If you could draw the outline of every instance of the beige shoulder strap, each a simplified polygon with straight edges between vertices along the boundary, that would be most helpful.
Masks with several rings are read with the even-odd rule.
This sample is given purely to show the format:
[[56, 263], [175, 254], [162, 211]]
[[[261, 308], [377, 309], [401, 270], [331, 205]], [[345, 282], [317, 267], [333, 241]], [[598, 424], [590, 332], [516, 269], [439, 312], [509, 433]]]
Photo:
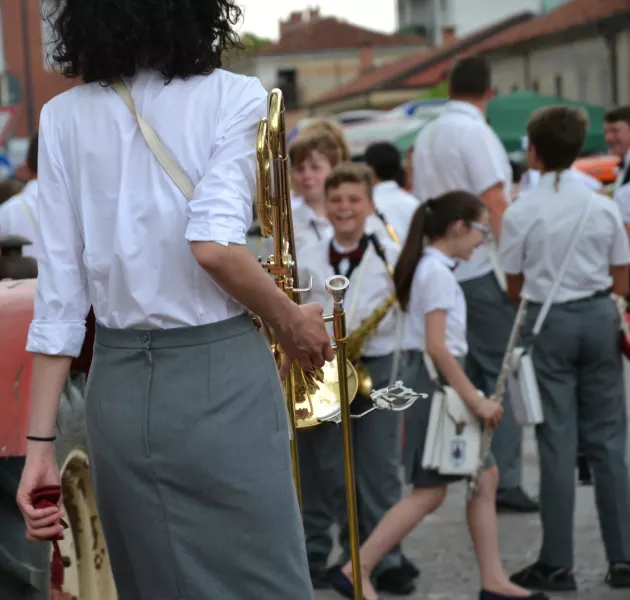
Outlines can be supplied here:
[[113, 83], [112, 87], [124, 102], [136, 118], [141, 131], [154, 155], [167, 173], [189, 201], [193, 198], [194, 192], [194, 185], [187, 176], [173, 157], [166, 148], [152, 127], [137, 113], [134, 101], [125, 83], [121, 80], [118, 80]]

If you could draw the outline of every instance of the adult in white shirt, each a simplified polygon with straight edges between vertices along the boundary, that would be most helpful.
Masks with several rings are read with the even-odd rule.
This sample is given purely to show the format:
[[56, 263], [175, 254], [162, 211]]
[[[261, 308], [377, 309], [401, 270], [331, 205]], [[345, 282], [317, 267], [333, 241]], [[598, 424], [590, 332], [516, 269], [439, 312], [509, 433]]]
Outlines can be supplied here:
[[36, 214], [37, 210], [38, 185], [37, 178], [38, 133], [31, 138], [27, 154], [26, 166], [31, 178], [21, 192], [0, 205], [0, 236], [17, 235], [29, 240], [30, 244], [23, 247], [22, 252], [23, 256], [38, 258], [39, 254]]
[[607, 112], [604, 117], [604, 126], [605, 138], [611, 153], [619, 157], [620, 161], [617, 178], [614, 185], [614, 199], [619, 206], [624, 224], [627, 232], [630, 237], [630, 106], [621, 106]]
[[[486, 122], [485, 111], [492, 95], [490, 68], [482, 57], [461, 59], [452, 70], [450, 78], [450, 101], [443, 113], [421, 130], [414, 145], [413, 159], [414, 195], [422, 202], [453, 190], [461, 189], [478, 195], [488, 208], [491, 229], [496, 239], [500, 236], [502, 215], [509, 204], [512, 172], [508, 157], [499, 139]], [[466, 297], [468, 321], [468, 340], [467, 373], [481, 391], [490, 396], [494, 392], [515, 314], [515, 308], [507, 299], [498, 281], [487, 244], [475, 251], [470, 260], [459, 264], [455, 272]], [[505, 402], [505, 415], [493, 439], [492, 451], [497, 461], [500, 477], [497, 506], [503, 509], [521, 512], [536, 512], [539, 506], [522, 490], [522, 430], [516, 421], [508, 398]]]
[[[231, 0], [193, 0], [157, 12], [151, 0], [110, 1], [85, 0], [79, 4], [63, 2], [52, 23], [59, 40], [54, 55], [65, 75], [81, 77], [86, 83], [53, 99], [41, 110], [38, 213], [42, 248], [33, 319], [26, 346], [34, 355], [30, 429], [26, 463], [17, 498], [31, 539], [42, 540], [61, 533], [60, 510], [35, 510], [29, 495], [36, 487], [60, 484], [53, 440], [59, 396], [72, 359], [80, 353], [85, 333], [85, 318], [92, 304], [97, 319], [95, 348], [86, 405], [90, 468], [119, 598], [141, 600], [192, 598], [203, 600], [279, 600], [312, 599], [300, 513], [293, 484], [286, 410], [276, 365], [263, 337], [255, 329], [245, 306], [273, 327], [287, 355], [283, 375], [295, 359], [306, 369], [322, 366], [334, 356], [319, 305], [297, 307], [259, 266], [245, 245], [255, 194], [255, 148], [259, 120], [266, 116], [267, 94], [258, 80], [220, 70], [221, 55], [234, 44], [233, 25], [241, 14]], [[122, 76], [139, 114], [153, 129], [194, 189], [188, 201], [151, 151], [134, 115], [108, 83]]]
[[373, 190], [373, 198], [375, 206], [375, 215], [371, 216], [369, 226], [378, 233], [383, 233], [402, 246], [406, 238], [408, 229], [412, 218], [419, 205], [418, 201], [412, 194], [401, 188], [398, 182], [402, 171], [402, 161], [400, 153], [393, 144], [386, 142], [379, 142], [368, 147], [365, 152], [365, 162], [372, 169], [375, 179], [375, 184]]
[[[531, 348], [545, 421], [536, 427], [540, 468], [542, 542], [537, 561], [514, 575], [511, 580], [521, 586], [557, 592], [577, 590], [573, 569], [573, 528], [575, 496], [575, 467], [579, 442], [593, 471], [599, 521], [609, 567], [606, 582], [613, 588], [630, 588], [630, 484], [627, 457], [627, 414], [622, 361], [619, 345], [619, 313], [609, 294], [627, 295], [630, 249], [617, 206], [607, 198], [592, 192], [569, 176], [568, 170], [581, 149], [587, 130], [587, 119], [577, 110], [562, 106], [543, 109], [532, 116], [527, 128], [532, 142], [528, 157], [531, 165], [543, 173], [541, 181], [522, 204], [517, 202], [505, 212], [500, 255], [506, 272], [509, 296], [515, 303], [525, 298], [529, 317], [522, 331], [521, 341]], [[543, 305], [553, 291], [558, 275], [562, 275], [539, 334], [534, 337], [531, 331]], [[565, 273], [559, 273], [571, 249]]]

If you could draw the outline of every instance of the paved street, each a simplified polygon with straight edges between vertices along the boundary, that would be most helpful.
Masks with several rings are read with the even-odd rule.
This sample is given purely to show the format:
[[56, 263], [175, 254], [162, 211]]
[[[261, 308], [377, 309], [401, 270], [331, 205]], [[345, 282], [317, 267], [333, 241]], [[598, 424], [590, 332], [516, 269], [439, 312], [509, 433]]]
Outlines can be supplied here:
[[[461, 484], [450, 488], [446, 503], [437, 513], [418, 526], [403, 544], [406, 555], [421, 568], [422, 574], [418, 582], [418, 591], [407, 600], [472, 600], [477, 598], [479, 584], [471, 546], [465, 525], [464, 514], [465, 486]], [[576, 555], [575, 570], [580, 589], [577, 594], [553, 594], [552, 599], [597, 600], [629, 600], [630, 591], [613, 591], [603, 583], [606, 566], [594, 504], [593, 487], [579, 487], [577, 493], [575, 523], [575, 545]], [[536, 516], [500, 515], [499, 520], [502, 555], [508, 574], [532, 562], [536, 557], [539, 546], [540, 532], [539, 521]], [[537, 494], [538, 476], [536, 449], [532, 433], [528, 431], [525, 446], [525, 485], [528, 491]], [[331, 590], [316, 593], [317, 600], [339, 600], [340, 596]], [[395, 596], [383, 596], [385, 600]]]

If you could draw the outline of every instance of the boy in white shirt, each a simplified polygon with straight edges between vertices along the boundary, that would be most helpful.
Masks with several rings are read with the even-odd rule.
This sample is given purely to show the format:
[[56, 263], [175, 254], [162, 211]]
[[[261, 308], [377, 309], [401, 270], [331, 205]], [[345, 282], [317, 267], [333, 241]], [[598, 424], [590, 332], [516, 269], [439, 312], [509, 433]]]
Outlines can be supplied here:
[[343, 152], [338, 140], [330, 133], [319, 128], [296, 137], [289, 150], [291, 176], [297, 187], [302, 192], [303, 202], [293, 210], [293, 222], [296, 248], [297, 254], [305, 246], [331, 236], [332, 229], [326, 215], [325, 186], [326, 178], [335, 167], [342, 162]]
[[[573, 522], [575, 498], [575, 463], [579, 442], [593, 471], [598, 513], [608, 562], [611, 563], [605, 581], [613, 588], [630, 588], [630, 485], [627, 460], [627, 420], [622, 361], [619, 344], [619, 315], [609, 293], [625, 297], [628, 292], [628, 269], [630, 249], [618, 206], [607, 198], [589, 190], [571, 177], [570, 168], [580, 151], [589, 125], [582, 112], [563, 106], [537, 110], [528, 124], [529, 145], [529, 166], [542, 172], [540, 184], [528, 194], [526, 202], [517, 202], [506, 210], [500, 243], [502, 261], [507, 277], [508, 295], [515, 303], [524, 297], [529, 303], [527, 320], [521, 340], [531, 347], [546, 421], [537, 427], [541, 484], [542, 547], [537, 562], [512, 576], [512, 581], [524, 587], [553, 591], [577, 590], [573, 569]], [[532, 326], [550, 292], [576, 232], [580, 235], [540, 333], [535, 339], [531, 334]], [[584, 215], [588, 218], [582, 231], [577, 229]]]
[[[299, 265], [301, 283], [312, 277], [312, 289], [302, 297], [305, 302], [319, 302], [329, 313], [332, 309], [332, 300], [325, 287], [326, 278], [340, 273], [350, 279], [350, 285], [346, 302], [348, 331], [350, 336], [375, 309], [391, 298], [392, 306], [373, 334], [367, 338], [360, 361], [371, 377], [374, 390], [386, 387], [395, 377], [394, 357], [402, 330], [402, 316], [393, 297], [395, 290], [389, 266], [394, 267], [400, 250], [393, 242], [366, 233], [366, 221], [375, 209], [372, 199], [372, 174], [365, 165], [344, 162], [331, 172], [325, 181], [326, 213], [333, 229], [333, 234], [303, 249]], [[309, 561], [314, 582], [321, 580], [332, 546], [329, 530], [331, 523], [322, 518], [320, 508], [326, 497], [330, 499], [334, 516], [343, 526], [346, 516], [344, 478], [340, 429], [330, 425], [321, 425], [316, 428], [299, 430], [299, 453], [303, 492], [303, 513]], [[399, 472], [402, 458], [402, 422], [400, 413], [376, 411], [353, 421], [353, 438], [361, 536], [367, 536], [391, 506], [400, 499], [402, 490]], [[418, 572], [407, 561], [403, 564], [399, 549], [395, 549], [382, 561], [376, 583], [381, 589], [400, 594], [409, 594], [414, 590], [413, 578]], [[359, 414], [372, 405], [368, 398], [357, 395], [352, 405], [352, 413]], [[342, 546], [348, 554], [347, 540], [342, 532]]]
[[365, 151], [365, 162], [372, 169], [375, 179], [373, 198], [375, 206], [375, 215], [369, 219], [375, 221], [374, 230], [377, 233], [384, 228], [391, 240], [393, 234], [399, 244], [403, 246], [412, 217], [419, 206], [419, 202], [412, 194], [401, 188], [398, 181], [402, 172], [402, 161], [400, 153], [394, 145], [388, 142], [381, 142], [370, 145]]

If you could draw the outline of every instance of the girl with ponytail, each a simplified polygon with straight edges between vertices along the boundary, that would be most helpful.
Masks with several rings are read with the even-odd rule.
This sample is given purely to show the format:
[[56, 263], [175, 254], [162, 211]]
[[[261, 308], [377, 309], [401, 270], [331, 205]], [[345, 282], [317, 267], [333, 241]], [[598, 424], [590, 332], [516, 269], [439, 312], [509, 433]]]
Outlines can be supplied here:
[[[423, 352], [427, 353], [440, 375], [459, 395], [486, 427], [496, 428], [503, 414], [501, 404], [482, 396], [465, 374], [463, 364], [468, 350], [466, 334], [466, 305], [463, 293], [453, 273], [458, 261], [468, 260], [489, 233], [487, 209], [478, 197], [465, 191], [452, 191], [422, 204], [414, 214], [406, 240], [395, 269], [395, 288], [401, 308], [407, 312], [404, 346], [406, 352], [404, 382], [415, 390], [432, 396], [435, 388], [425, 366]], [[379, 600], [370, 580], [372, 572], [383, 556], [417, 526], [422, 519], [439, 508], [445, 499], [448, 484], [462, 479], [422, 468], [422, 458], [429, 421], [431, 400], [416, 402], [405, 414], [406, 441], [405, 454], [405, 468], [408, 481], [413, 485], [413, 491], [390, 509], [361, 548], [362, 579], [365, 600]], [[491, 456], [487, 462], [476, 493], [467, 506], [466, 517], [480, 573], [481, 585], [480, 600], [506, 600], [516, 598], [547, 599], [543, 593], [534, 594], [510, 582], [503, 569], [499, 552], [495, 498], [499, 474]], [[335, 581], [335, 588], [346, 597], [352, 598], [351, 563], [346, 563]]]

